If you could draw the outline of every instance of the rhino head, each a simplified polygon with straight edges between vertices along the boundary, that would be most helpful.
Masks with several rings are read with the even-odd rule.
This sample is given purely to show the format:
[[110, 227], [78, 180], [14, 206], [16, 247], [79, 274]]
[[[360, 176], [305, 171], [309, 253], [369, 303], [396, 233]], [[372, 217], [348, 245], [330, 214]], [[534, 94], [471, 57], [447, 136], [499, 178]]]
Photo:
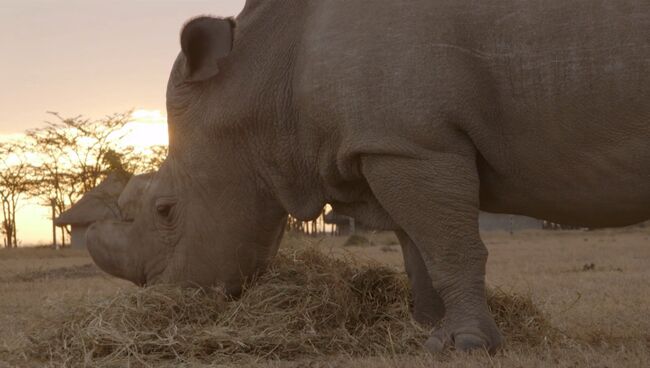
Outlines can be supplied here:
[[168, 156], [158, 172], [143, 182], [130, 182], [119, 201], [125, 219], [97, 222], [88, 231], [86, 240], [93, 259], [106, 272], [140, 285], [162, 283], [202, 286], [222, 286], [229, 294], [238, 294], [245, 280], [264, 268], [276, 252], [285, 226], [287, 214], [258, 173], [255, 160], [241, 152], [254, 152], [258, 132], [237, 113], [242, 110], [233, 106], [245, 99], [242, 91], [230, 59], [233, 43], [235, 25], [233, 20], [203, 17], [192, 20], [185, 26], [181, 36], [182, 51], [175, 62], [168, 84], [167, 104], [170, 139]]

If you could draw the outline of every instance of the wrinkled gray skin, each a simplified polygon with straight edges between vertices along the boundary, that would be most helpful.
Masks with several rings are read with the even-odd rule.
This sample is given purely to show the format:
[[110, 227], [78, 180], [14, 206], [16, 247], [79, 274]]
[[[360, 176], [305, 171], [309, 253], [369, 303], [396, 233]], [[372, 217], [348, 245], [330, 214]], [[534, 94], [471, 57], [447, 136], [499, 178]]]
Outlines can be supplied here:
[[[123, 235], [120, 231], [111, 232], [114, 228], [121, 229], [120, 224], [133, 221], [135, 217], [142, 209], [144, 202], [142, 198], [155, 174], [155, 172], [133, 176], [126, 182], [121, 182], [117, 185], [110, 175], [98, 188], [109, 182], [113, 189], [111, 196], [117, 210], [112, 212], [111, 215], [93, 219], [94, 222], [89, 228], [86, 234], [86, 244], [92, 259], [105, 271], [114, 275], [120, 275], [139, 284], [144, 284], [144, 281], [139, 281], [132, 278], [129, 273], [124, 273], [124, 270], [128, 270], [132, 267], [130, 263], [131, 257], [129, 248], [125, 247], [126, 243], [120, 241]], [[107, 239], [113, 244], [111, 247], [97, 246], [101, 243], [96, 240], [98, 236], [104, 245]], [[83, 196], [85, 197], [96, 192], [97, 188]], [[100, 226], [95, 224], [103, 220]], [[95, 204], [94, 208], [101, 207]]]
[[140, 210], [143, 203], [142, 198], [148, 188], [151, 181], [155, 175], [155, 173], [140, 174], [132, 177], [120, 193], [117, 199], [117, 204], [120, 210], [121, 220], [133, 221]]
[[200, 18], [189, 23], [182, 32], [182, 51], [172, 70], [167, 93], [170, 139], [170, 155], [144, 195], [143, 206], [133, 222], [97, 224], [89, 235], [92, 252], [117, 246], [125, 252], [102, 262], [120, 265], [111, 272], [140, 284], [165, 282], [202, 285], [222, 285], [235, 294], [247, 278], [264, 267], [277, 250], [287, 212], [305, 221], [318, 215], [325, 203], [373, 227], [396, 230], [405, 250], [406, 267], [411, 278], [418, 319], [431, 322], [446, 317], [425, 345], [436, 352], [450, 345], [463, 350], [478, 348], [497, 349], [502, 340], [486, 305], [484, 280], [487, 251], [478, 233], [478, 210], [528, 215], [563, 223], [594, 227], [632, 224], [650, 218], [650, 2], [639, 0], [569, 1], [551, 0], [497, 1], [441, 0], [305, 1], [259, 0], [247, 2], [234, 30], [228, 20]]

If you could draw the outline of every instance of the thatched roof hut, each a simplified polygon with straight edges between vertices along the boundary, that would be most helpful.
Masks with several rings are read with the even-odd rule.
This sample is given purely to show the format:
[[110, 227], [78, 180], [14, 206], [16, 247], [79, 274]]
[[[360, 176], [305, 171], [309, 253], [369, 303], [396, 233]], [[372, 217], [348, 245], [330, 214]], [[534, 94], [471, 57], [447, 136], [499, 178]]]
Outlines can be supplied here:
[[83, 249], [86, 247], [85, 240], [85, 235], [88, 227], [94, 222], [107, 219], [120, 218], [120, 211], [117, 203], [120, 195], [129, 181], [129, 176], [124, 173], [115, 172], [108, 175], [108, 177], [92, 190], [84, 194], [81, 199], [67, 210], [62, 213], [54, 220], [54, 224], [61, 227], [66, 226], [71, 226], [71, 246], [74, 248]]

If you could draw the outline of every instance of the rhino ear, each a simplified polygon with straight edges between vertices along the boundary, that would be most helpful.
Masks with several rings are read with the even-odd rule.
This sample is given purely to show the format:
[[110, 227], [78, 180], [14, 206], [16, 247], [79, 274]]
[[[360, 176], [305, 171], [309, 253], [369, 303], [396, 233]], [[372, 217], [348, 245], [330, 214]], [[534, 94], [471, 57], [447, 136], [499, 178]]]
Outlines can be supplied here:
[[186, 59], [186, 79], [189, 81], [202, 81], [213, 77], [218, 74], [218, 61], [228, 56], [232, 48], [235, 23], [232, 18], [227, 18], [199, 17], [190, 21], [185, 25], [181, 34], [181, 47]]

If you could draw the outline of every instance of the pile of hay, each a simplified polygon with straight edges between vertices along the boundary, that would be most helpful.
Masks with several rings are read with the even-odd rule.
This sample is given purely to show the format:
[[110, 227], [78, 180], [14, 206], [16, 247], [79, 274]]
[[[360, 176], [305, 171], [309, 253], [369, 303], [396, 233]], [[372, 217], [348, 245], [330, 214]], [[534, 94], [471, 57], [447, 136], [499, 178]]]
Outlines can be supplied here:
[[[122, 291], [109, 300], [86, 298], [75, 305], [60, 305], [33, 328], [29, 335], [30, 343], [27, 354], [33, 358], [55, 362], [84, 362], [97, 366], [118, 364], [122, 362], [154, 362], [158, 361], [227, 363], [257, 359], [278, 359], [289, 360], [335, 354], [358, 356], [408, 354], [421, 351], [421, 344], [428, 335], [428, 331], [411, 320], [409, 310], [409, 295], [406, 277], [389, 268], [364, 266], [326, 256], [314, 249], [280, 253], [270, 270], [248, 288], [240, 300], [228, 302], [218, 290], [182, 290], [171, 287], [155, 287]], [[490, 293], [490, 304], [509, 343], [539, 344], [551, 329], [529, 299], [499, 292]]]

